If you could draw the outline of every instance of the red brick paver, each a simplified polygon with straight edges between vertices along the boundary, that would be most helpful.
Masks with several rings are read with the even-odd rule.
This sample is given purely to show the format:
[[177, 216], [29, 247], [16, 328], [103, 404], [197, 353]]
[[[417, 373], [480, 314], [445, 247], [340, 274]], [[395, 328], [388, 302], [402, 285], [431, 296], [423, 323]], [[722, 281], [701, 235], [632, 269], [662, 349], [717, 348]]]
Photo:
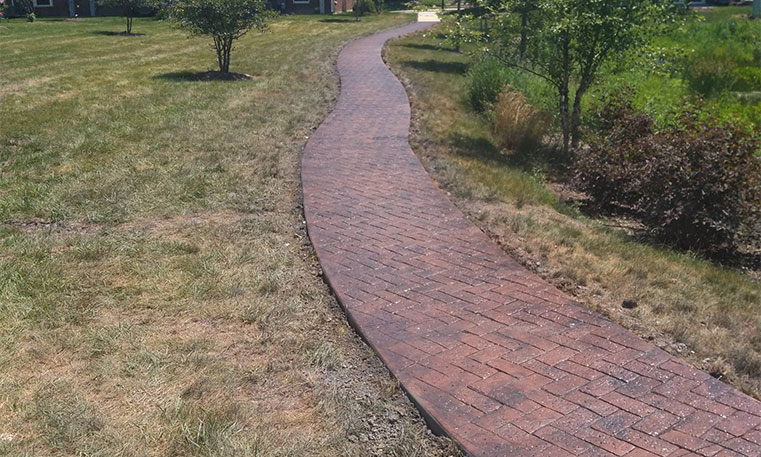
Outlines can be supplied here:
[[472, 456], [641, 456], [761, 457], [761, 404], [642, 340], [625, 329], [581, 307], [569, 297], [516, 263], [464, 217], [432, 182], [408, 145], [410, 110], [405, 90], [381, 60], [380, 53], [385, 40], [426, 26], [415, 24], [351, 42], [337, 60], [343, 88], [336, 109], [310, 139], [305, 151], [302, 176], [307, 228], [325, 273], [352, 323], [382, 358], [435, 428], [449, 434]]

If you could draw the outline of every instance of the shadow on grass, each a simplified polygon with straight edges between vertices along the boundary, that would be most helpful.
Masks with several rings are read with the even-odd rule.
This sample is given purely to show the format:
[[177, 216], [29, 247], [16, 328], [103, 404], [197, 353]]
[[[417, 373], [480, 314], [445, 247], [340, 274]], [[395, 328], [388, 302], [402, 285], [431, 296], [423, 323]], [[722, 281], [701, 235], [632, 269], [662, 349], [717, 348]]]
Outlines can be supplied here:
[[193, 76], [197, 74], [197, 72], [185, 71], [180, 71], [176, 72], [171, 72], [155, 75], [151, 78], [155, 79], [176, 82], [186, 82], [193, 81]]
[[400, 46], [404, 47], [422, 50], [438, 51], [451, 52], [456, 52], [455, 50], [444, 47], [428, 44], [406, 43]]
[[177, 72], [172, 72], [155, 75], [151, 78], [155, 79], [173, 82], [196, 82], [219, 81], [249, 81], [255, 79], [254, 76], [242, 73], [233, 73], [235, 72], [224, 73], [217, 71], [194, 72], [188, 71], [181, 71]]
[[477, 137], [461, 134], [454, 134], [451, 140], [460, 155], [484, 161], [503, 165], [518, 169], [525, 172], [532, 173], [538, 169], [550, 173], [555, 176], [562, 177], [567, 171], [572, 162], [570, 155], [565, 155], [559, 147], [548, 145], [522, 150], [503, 152], [491, 141], [482, 137]]
[[325, 23], [340, 23], [357, 22], [356, 19], [350, 18], [333, 18], [329, 19], [321, 19], [320, 22]]
[[[673, 237], [660, 236], [638, 222], [638, 215], [630, 208], [612, 203], [603, 205], [578, 192], [556, 194], [558, 201], [555, 209], [572, 217], [582, 216], [599, 221], [631, 241], [677, 252], [689, 252], [718, 266], [747, 269], [754, 271], [761, 271], [761, 251], [747, 247], [738, 249], [721, 249], [710, 252], [690, 249], [675, 243]], [[573, 156], [565, 154], [559, 146], [546, 145], [523, 151], [502, 151], [488, 138], [481, 136], [456, 133], [450, 137], [457, 155], [473, 159], [494, 167], [507, 167], [532, 175], [539, 169], [555, 184], [572, 189]]]
[[116, 36], [133, 37], [137, 37], [146, 36], [145, 34], [139, 33], [132, 33], [128, 34], [125, 32], [103, 31], [94, 31], [91, 33], [96, 35], [111, 36]]
[[402, 65], [410, 67], [419, 70], [441, 73], [460, 74], [464, 74], [468, 71], [468, 66], [466, 63], [458, 62], [443, 62], [429, 59], [424, 61], [403, 61]]

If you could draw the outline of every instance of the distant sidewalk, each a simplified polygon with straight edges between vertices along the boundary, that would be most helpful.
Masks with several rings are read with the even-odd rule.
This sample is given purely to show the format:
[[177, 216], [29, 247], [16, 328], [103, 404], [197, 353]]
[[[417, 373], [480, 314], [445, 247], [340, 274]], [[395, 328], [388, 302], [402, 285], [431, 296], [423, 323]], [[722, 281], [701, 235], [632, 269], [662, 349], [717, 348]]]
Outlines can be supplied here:
[[437, 13], [433, 11], [426, 11], [422, 12], [418, 12], [417, 21], [420, 22], [429, 22], [433, 23], [440, 22], [440, 19]]

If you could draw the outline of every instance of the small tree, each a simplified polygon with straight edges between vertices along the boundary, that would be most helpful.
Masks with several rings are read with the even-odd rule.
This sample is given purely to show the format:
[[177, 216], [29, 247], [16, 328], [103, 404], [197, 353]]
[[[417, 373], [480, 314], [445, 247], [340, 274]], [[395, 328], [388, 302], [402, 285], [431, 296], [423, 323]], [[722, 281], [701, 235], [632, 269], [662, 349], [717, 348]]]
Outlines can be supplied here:
[[[475, 32], [471, 26], [474, 20], [473, 14], [460, 14], [456, 15], [446, 15], [441, 18], [444, 25], [444, 34], [445, 38], [444, 43], [453, 47], [456, 52], [461, 52], [462, 45], [477, 42], [479, 39], [479, 34]], [[439, 31], [435, 30], [427, 36], [434, 36], [438, 35]]]
[[360, 21], [360, 19], [364, 14], [366, 12], [379, 12], [376, 8], [377, 3], [373, 0], [354, 0], [353, 13], [354, 11], [356, 21]]
[[266, 10], [263, 0], [187, 0], [173, 8], [172, 16], [179, 26], [188, 30], [191, 34], [212, 36], [214, 43], [220, 72], [229, 74], [230, 57], [234, 41], [242, 37], [252, 29], [263, 31], [267, 30], [267, 22], [276, 14], [272, 11]]
[[600, 67], [606, 62], [646, 43], [662, 24], [675, 22], [676, 11], [672, 0], [502, 0], [498, 5], [490, 7], [495, 17], [494, 24], [481, 37], [486, 43], [484, 52], [506, 64], [543, 78], [557, 90], [559, 116], [563, 133], [563, 144], [565, 152], [578, 143], [583, 98], [594, 82]]
[[13, 16], [25, 16], [34, 13], [34, 5], [32, 0], [15, 0], [11, 6], [9, 13]]
[[99, 0], [100, 3], [106, 6], [117, 8], [121, 10], [126, 19], [126, 29], [125, 34], [132, 35], [132, 26], [134, 17], [138, 16], [142, 10], [150, 8], [155, 8], [158, 4], [157, 0]]

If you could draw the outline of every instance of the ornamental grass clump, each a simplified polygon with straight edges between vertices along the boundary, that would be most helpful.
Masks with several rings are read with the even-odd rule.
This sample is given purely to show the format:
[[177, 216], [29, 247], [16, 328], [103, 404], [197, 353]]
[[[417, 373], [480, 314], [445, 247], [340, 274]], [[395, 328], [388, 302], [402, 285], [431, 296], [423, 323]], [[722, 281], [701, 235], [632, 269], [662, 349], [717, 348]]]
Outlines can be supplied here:
[[534, 107], [521, 92], [506, 87], [499, 95], [494, 111], [494, 135], [501, 148], [522, 152], [530, 152], [541, 146], [543, 138], [547, 132], [550, 120], [548, 114]]

